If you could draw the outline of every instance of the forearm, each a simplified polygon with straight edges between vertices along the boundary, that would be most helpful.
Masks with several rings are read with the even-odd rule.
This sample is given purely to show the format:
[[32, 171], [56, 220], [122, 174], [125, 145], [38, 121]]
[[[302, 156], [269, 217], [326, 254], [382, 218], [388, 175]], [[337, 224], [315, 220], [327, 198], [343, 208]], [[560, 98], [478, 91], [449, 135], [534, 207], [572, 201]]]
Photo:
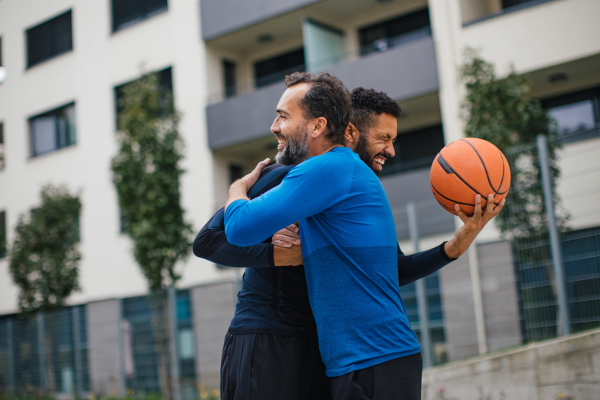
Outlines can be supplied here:
[[454, 260], [454, 258], [448, 257], [444, 249], [446, 242], [431, 249], [408, 256], [405, 255], [398, 249], [398, 267], [399, 285], [402, 286], [409, 284], [417, 280], [428, 276], [436, 272], [440, 269]]
[[226, 210], [229, 205], [234, 201], [243, 199], [246, 200], [250, 200], [247, 195], [249, 189], [243, 180], [240, 179], [234, 182], [230, 187], [227, 201], [224, 208]]
[[202, 229], [195, 238], [193, 246], [193, 251], [196, 256], [221, 265], [244, 268], [249, 267], [275, 267], [273, 259], [273, 245], [266, 243], [260, 243], [252, 246], [242, 247], [229, 243], [225, 234], [223, 226], [223, 209], [220, 209], [213, 217]]

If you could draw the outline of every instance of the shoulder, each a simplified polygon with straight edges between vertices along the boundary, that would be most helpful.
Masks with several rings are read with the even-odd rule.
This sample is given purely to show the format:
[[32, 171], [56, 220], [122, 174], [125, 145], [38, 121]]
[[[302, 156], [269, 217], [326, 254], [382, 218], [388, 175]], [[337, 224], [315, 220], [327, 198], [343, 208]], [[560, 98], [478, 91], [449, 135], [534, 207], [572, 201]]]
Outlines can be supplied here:
[[341, 172], [347, 173], [350, 166], [355, 163], [357, 159], [360, 161], [350, 149], [343, 147], [336, 147], [328, 152], [318, 156], [311, 157], [302, 163], [294, 167], [290, 172], [314, 173], [315, 172], [323, 173], [325, 170], [332, 173]]

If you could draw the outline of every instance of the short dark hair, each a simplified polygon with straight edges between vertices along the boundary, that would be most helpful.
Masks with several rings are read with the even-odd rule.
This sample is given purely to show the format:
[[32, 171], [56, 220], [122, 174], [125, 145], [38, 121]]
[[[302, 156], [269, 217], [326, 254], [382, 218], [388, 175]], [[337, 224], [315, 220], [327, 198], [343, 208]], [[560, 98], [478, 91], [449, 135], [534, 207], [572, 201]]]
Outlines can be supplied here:
[[300, 101], [300, 105], [304, 111], [305, 118], [315, 118], [324, 117], [327, 121], [327, 130], [326, 139], [335, 144], [345, 144], [344, 134], [350, 119], [351, 107], [351, 96], [349, 91], [343, 83], [336, 77], [327, 73], [318, 73], [313, 75], [307, 72], [295, 72], [285, 77], [285, 83], [288, 88], [300, 83], [310, 83], [310, 88]]
[[378, 92], [372, 89], [366, 89], [359, 87], [351, 91], [352, 107], [350, 121], [358, 130], [363, 136], [375, 123], [375, 117], [385, 113], [390, 115], [396, 118], [400, 118], [402, 114], [402, 110], [398, 103], [383, 92]]

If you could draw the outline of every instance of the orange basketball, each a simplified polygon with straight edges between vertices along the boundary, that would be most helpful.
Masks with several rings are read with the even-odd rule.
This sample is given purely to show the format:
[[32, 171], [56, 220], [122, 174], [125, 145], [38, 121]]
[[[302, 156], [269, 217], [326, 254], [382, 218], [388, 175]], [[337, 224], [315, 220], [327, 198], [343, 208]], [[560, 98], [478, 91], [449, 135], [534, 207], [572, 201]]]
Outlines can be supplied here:
[[466, 138], [454, 141], [443, 148], [436, 157], [432, 165], [430, 173], [430, 184], [434, 196], [441, 206], [449, 212], [456, 215], [453, 205], [458, 204], [464, 213], [470, 216], [474, 213], [475, 194], [481, 194], [483, 209], [487, 204], [487, 195], [494, 193], [494, 206], [499, 204], [501, 200], [505, 198], [509, 190], [511, 178], [510, 170], [507, 160], [501, 151], [490, 142], [476, 138]]

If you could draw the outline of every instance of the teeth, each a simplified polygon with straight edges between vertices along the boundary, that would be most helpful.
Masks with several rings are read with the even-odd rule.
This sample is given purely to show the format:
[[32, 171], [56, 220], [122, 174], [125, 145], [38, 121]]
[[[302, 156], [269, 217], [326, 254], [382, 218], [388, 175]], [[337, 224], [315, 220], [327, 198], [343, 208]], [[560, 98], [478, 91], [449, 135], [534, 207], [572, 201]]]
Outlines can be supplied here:
[[285, 140], [283, 139], [278, 139], [278, 143], [280, 144], [284, 144], [285, 142]]
[[375, 158], [375, 162], [382, 166], [384, 165], [385, 161], [384, 159], [378, 159], [380, 158], [376, 159]]

